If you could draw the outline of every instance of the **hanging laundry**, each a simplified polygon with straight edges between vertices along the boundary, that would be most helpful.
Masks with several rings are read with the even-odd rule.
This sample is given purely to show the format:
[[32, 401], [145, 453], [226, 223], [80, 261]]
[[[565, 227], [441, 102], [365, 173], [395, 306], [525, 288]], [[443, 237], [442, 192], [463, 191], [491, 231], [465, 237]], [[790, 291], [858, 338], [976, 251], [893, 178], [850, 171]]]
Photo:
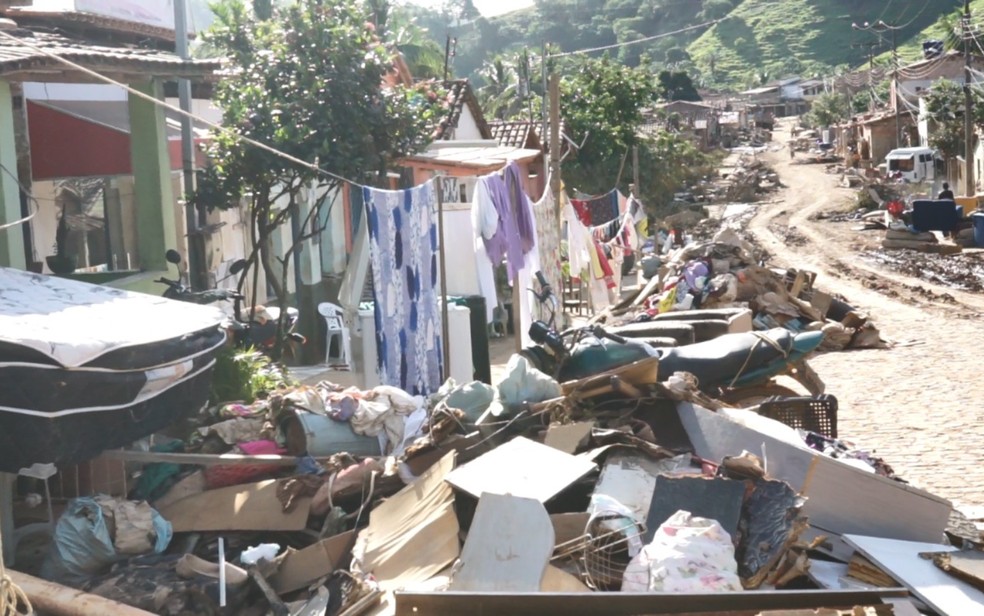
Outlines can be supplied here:
[[577, 212], [579, 218], [585, 226], [591, 227], [598, 226], [608, 223], [615, 219], [619, 218], [618, 190], [612, 190], [606, 194], [582, 200], [570, 200]]
[[529, 207], [529, 202], [524, 191], [520, 167], [514, 162], [510, 162], [501, 172], [492, 174], [479, 179], [479, 183], [484, 183], [488, 198], [480, 200], [476, 197], [473, 203], [473, 221], [476, 231], [481, 234], [489, 258], [492, 263], [499, 263], [506, 259], [510, 282], [514, 280], [517, 272], [523, 268], [525, 255], [534, 247], [536, 237], [533, 228], [533, 215]]
[[[556, 200], [550, 189], [550, 178], [546, 183], [547, 188], [540, 200], [533, 204], [533, 210], [537, 234], [537, 241], [540, 259], [540, 269], [556, 297], [560, 300], [562, 291], [561, 258], [561, 231], [557, 214]], [[534, 314], [537, 319], [546, 320], [550, 316], [547, 310], [539, 310]]]
[[377, 370], [381, 384], [396, 386], [413, 395], [428, 395], [440, 388], [443, 363], [441, 334], [442, 327], [439, 309], [438, 238], [435, 191], [433, 181], [414, 188], [400, 191], [380, 190], [366, 187], [363, 191], [370, 242], [370, 261], [372, 273], [377, 353]]

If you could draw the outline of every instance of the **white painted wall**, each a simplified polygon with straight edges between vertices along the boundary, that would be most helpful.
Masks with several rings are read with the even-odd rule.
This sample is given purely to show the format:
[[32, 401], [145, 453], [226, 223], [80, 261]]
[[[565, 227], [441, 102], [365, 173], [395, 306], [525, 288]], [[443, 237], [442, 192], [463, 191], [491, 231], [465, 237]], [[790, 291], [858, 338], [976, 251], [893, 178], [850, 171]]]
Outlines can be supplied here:
[[469, 107], [464, 105], [456, 128], [452, 137], [453, 140], [464, 141], [479, 140], [483, 139], [481, 133], [474, 117]]

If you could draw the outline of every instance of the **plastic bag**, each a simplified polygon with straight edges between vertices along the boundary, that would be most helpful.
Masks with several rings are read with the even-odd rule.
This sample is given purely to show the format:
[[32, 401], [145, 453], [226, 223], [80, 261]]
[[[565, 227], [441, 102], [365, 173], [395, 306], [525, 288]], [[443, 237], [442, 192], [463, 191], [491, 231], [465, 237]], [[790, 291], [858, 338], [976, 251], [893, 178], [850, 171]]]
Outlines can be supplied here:
[[730, 535], [714, 520], [693, 516], [689, 512], [680, 510], [660, 526], [651, 543], [645, 546], [630, 562], [624, 573], [621, 591], [626, 592], [668, 592], [691, 593], [741, 591], [743, 587], [738, 576], [734, 548]]
[[[43, 578], [74, 587], [81, 587], [89, 578], [103, 573], [115, 562], [128, 556], [117, 551], [103, 504], [108, 504], [107, 510], [113, 512], [112, 504], [117, 500], [107, 497], [82, 497], [70, 501], [65, 512], [58, 520], [50, 549], [42, 565], [41, 574]], [[153, 546], [153, 553], [162, 553], [167, 547], [172, 536], [171, 524], [162, 518], [157, 511], [147, 507], [150, 512], [153, 531], [156, 536]], [[111, 523], [115, 528], [115, 519]]]

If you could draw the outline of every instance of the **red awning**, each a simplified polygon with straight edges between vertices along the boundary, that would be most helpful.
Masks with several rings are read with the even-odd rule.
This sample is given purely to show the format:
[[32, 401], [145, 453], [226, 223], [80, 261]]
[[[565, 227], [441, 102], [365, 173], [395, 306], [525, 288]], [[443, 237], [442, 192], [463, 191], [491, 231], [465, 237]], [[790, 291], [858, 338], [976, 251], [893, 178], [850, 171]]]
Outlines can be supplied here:
[[[38, 181], [72, 177], [88, 177], [132, 175], [130, 153], [130, 133], [126, 130], [65, 112], [50, 106], [28, 100], [27, 104], [28, 128], [33, 179]], [[168, 146], [172, 170], [181, 170], [181, 139], [168, 139]], [[196, 152], [196, 167], [204, 166], [205, 159], [199, 148]], [[196, 139], [196, 144], [202, 144], [202, 139]], [[128, 118], [124, 118], [128, 127]]]

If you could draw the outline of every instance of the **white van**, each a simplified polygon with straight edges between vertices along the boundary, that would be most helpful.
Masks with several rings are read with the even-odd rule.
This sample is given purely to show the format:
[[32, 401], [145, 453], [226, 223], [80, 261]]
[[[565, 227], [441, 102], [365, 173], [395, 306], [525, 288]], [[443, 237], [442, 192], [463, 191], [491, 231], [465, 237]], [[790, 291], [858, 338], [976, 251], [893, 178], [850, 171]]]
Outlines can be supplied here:
[[933, 181], [937, 174], [937, 169], [942, 163], [933, 149], [925, 147], [910, 147], [896, 149], [889, 152], [886, 157], [886, 172], [888, 177], [892, 177], [897, 173], [901, 173], [902, 178], [910, 182], [916, 182]]

